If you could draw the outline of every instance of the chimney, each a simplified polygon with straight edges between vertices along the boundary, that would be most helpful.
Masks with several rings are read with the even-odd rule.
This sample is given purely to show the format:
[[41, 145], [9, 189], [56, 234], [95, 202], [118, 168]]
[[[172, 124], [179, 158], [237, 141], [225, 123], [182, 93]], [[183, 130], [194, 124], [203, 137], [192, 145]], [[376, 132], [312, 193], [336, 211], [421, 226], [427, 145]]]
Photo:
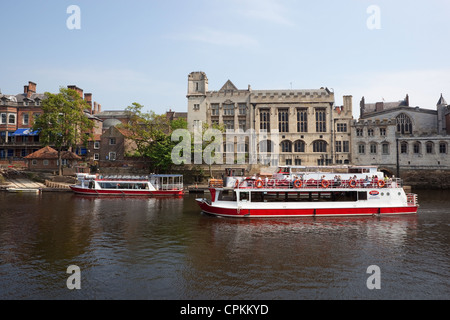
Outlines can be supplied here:
[[28, 92], [36, 93], [36, 83], [29, 81], [28, 84], [29, 82], [28, 87]]
[[79, 97], [83, 98], [83, 90], [74, 85], [70, 85], [66, 87], [69, 89], [71, 89], [77, 91], [77, 93], [81, 96]]
[[88, 103], [91, 108], [90, 108], [91, 110], [91, 114], [92, 112], [92, 93], [85, 93], [84, 96], [84, 100]]
[[98, 113], [102, 112], [101, 111], [101, 106], [102, 105], [98, 104]]
[[24, 94], [26, 94], [27, 98], [30, 98], [33, 93], [36, 93], [36, 84], [30, 81], [29, 80], [29, 84], [24, 86]]
[[94, 106], [93, 110], [94, 110], [93, 114], [97, 114], [98, 112], [98, 106], [97, 102], [94, 102]]

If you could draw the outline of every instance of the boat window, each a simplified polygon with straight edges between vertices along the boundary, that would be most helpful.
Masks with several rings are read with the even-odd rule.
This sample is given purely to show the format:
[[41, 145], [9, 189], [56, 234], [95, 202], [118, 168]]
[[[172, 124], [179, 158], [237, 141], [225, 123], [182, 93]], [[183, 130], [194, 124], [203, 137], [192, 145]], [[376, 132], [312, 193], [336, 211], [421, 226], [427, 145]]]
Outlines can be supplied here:
[[218, 200], [223, 201], [236, 201], [236, 192], [230, 192], [227, 190], [221, 190], [223, 191], [219, 191]]
[[367, 200], [367, 192], [355, 192], [357, 191], [339, 192], [294, 192], [251, 192], [251, 202], [305, 202], [328, 201], [357, 201], [359, 196], [359, 200]]
[[249, 193], [247, 192], [240, 192], [240, 201], [248, 201], [249, 199]]

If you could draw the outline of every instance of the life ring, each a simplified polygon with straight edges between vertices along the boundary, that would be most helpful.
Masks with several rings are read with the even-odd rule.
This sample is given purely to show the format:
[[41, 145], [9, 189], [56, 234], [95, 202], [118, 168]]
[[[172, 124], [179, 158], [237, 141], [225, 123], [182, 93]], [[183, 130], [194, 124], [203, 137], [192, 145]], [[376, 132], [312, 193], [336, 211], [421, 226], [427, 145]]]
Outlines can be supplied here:
[[297, 188], [301, 188], [302, 186], [302, 181], [297, 179], [297, 180], [294, 181], [294, 187]]
[[327, 188], [329, 185], [329, 181], [324, 179], [321, 181], [321, 184], [323, 188]]
[[257, 188], [262, 188], [263, 187], [263, 183], [262, 180], [257, 180], [255, 184]]
[[357, 184], [355, 180], [351, 179], [353, 180], [350, 180], [349, 185], [351, 188], [355, 188]]
[[385, 185], [385, 181], [383, 180], [379, 180], [378, 182], [378, 186], [379, 188], [383, 188]]

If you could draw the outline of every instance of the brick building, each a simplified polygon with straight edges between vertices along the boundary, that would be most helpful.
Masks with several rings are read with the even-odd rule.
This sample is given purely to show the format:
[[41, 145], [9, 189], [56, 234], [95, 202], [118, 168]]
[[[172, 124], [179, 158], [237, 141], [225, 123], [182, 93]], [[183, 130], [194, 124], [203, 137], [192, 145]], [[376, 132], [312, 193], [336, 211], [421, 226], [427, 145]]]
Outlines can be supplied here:
[[[22, 160], [28, 155], [39, 150], [42, 146], [38, 134], [30, 130], [33, 124], [33, 119], [43, 113], [41, 106], [42, 102], [46, 97], [44, 93], [37, 93], [37, 84], [30, 81], [24, 87], [23, 93], [13, 95], [7, 94], [0, 94], [0, 163], [9, 163]], [[83, 90], [74, 85], [69, 85], [68, 88], [76, 90], [85, 101], [89, 104], [90, 108], [85, 111], [86, 116], [90, 118], [95, 123], [93, 131], [94, 139], [90, 141], [88, 147], [82, 146], [75, 147], [74, 151], [88, 161], [90, 160], [89, 155], [89, 150], [93, 149], [95, 142], [100, 143], [101, 125], [101, 120], [94, 115], [101, 108], [96, 102], [92, 102], [92, 93], [83, 93]]]

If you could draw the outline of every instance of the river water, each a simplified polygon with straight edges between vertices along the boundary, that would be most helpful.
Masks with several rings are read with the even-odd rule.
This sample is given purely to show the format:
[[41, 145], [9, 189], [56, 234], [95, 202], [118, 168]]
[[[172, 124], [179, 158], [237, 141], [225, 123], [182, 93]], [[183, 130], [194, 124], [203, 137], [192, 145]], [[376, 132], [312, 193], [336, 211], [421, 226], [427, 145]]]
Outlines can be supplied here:
[[[237, 300], [362, 299], [450, 299], [450, 191], [419, 191], [419, 202], [421, 206], [417, 215], [389, 217], [329, 218], [299, 218], [267, 220], [220, 218], [202, 214], [194, 201], [196, 194], [177, 198], [100, 198], [75, 195], [71, 193], [44, 193], [40, 195], [0, 193], [0, 299], [104, 299]], [[72, 274], [67, 272], [67, 268], [72, 265], [78, 266], [80, 289], [68, 290], [67, 281]], [[380, 286], [369, 290], [368, 282]]]

